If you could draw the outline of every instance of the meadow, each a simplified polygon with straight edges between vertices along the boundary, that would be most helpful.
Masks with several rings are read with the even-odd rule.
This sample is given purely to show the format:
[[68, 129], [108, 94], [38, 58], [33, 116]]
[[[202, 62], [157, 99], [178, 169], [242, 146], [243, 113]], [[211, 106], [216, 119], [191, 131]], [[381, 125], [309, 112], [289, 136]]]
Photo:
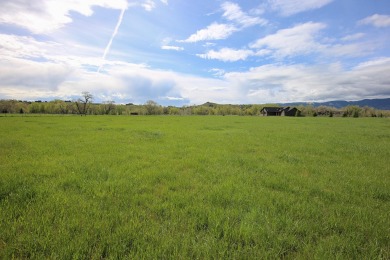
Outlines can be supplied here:
[[311, 118], [213, 116], [2, 116], [0, 122], [0, 259], [100, 259], [211, 259], [390, 259], [390, 120], [386, 118]]

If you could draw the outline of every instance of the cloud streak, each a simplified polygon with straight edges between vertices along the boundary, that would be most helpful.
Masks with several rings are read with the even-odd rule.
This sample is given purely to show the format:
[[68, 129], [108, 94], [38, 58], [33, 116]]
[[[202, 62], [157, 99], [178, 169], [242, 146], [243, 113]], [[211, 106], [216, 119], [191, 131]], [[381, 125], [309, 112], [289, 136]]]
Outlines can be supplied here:
[[97, 71], [98, 72], [100, 72], [101, 69], [108, 53], [111, 47], [113, 41], [118, 31], [123, 19], [126, 9], [127, 8], [123, 8], [121, 11], [119, 18], [113, 33], [104, 51], [102, 58], [102, 65], [100, 65]]

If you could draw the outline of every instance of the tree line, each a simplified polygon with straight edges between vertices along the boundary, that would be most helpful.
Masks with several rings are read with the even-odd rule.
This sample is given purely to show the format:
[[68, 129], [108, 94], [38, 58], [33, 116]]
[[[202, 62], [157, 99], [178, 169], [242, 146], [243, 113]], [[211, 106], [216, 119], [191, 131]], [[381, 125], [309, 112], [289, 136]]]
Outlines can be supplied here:
[[[81, 98], [73, 101], [54, 100], [52, 101], [36, 101], [32, 102], [13, 100], [0, 100], [0, 113], [5, 114], [40, 114], [85, 115], [219, 115], [260, 116], [262, 107], [279, 106], [275, 104], [265, 104], [261, 105], [257, 104], [247, 105], [218, 104], [208, 102], [201, 105], [184, 106], [180, 107], [170, 106], [163, 106], [151, 100], [147, 101], [145, 104], [137, 105], [131, 103], [127, 104], [117, 104], [113, 101], [105, 101], [101, 103], [93, 103], [93, 97], [89, 92], [84, 92]], [[327, 117], [390, 117], [390, 110], [380, 110], [370, 107], [361, 107], [352, 105], [341, 108], [322, 106], [315, 107], [311, 105], [301, 105], [297, 107], [300, 112], [296, 116], [310, 116], [314, 117], [318, 116]]]

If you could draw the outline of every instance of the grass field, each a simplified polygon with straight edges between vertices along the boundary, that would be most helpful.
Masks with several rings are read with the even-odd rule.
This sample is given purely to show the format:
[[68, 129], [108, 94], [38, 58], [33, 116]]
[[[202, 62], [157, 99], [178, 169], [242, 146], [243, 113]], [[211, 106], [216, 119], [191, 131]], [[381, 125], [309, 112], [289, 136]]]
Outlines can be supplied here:
[[200, 117], [148, 116], [131, 117], [119, 116], [56, 116], [20, 117], [0, 117], [0, 259], [19, 258], [99, 259], [145, 258], [174, 259], [214, 258], [255, 259], [295, 258], [314, 259], [390, 259], [390, 120], [383, 118], [303, 118], [215, 116]]

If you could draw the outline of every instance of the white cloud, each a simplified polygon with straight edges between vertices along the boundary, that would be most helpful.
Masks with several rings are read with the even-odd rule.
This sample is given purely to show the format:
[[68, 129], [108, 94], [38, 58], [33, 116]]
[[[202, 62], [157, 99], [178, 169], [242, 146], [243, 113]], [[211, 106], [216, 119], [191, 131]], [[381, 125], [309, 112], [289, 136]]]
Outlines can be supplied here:
[[223, 17], [230, 21], [236, 22], [236, 23], [242, 25], [240, 26], [246, 27], [255, 25], [260, 24], [258, 25], [263, 25], [267, 24], [267, 20], [257, 17], [253, 17], [243, 12], [238, 4], [230, 2], [226, 2], [221, 5], [224, 12]]
[[318, 52], [322, 47], [315, 39], [317, 35], [320, 31], [326, 27], [326, 25], [322, 23], [318, 23], [308, 22], [309, 23], [300, 24], [288, 29], [282, 29], [273, 34], [267, 36], [258, 40], [249, 47], [258, 49], [262, 48], [266, 48], [266, 50], [272, 50], [275, 57], [284, 57], [293, 56], [301, 54], [305, 54], [314, 52]]
[[[353, 99], [384, 97], [390, 96], [388, 76], [390, 72], [390, 57], [366, 61], [350, 69], [345, 69], [338, 63], [320, 66], [312, 65], [271, 65], [256, 67], [244, 72], [233, 72], [227, 73], [221, 69], [210, 69], [216, 78], [208, 78], [155, 69], [143, 65], [113, 60], [104, 61], [103, 73], [96, 73], [96, 68], [100, 65], [101, 49], [62, 42], [39, 41], [37, 37], [0, 34], [0, 98], [34, 99], [49, 98], [66, 98], [73, 95], [79, 95], [84, 89], [99, 97], [118, 97], [126, 102], [143, 103], [148, 99], [159, 100], [170, 100], [190, 104], [199, 104], [209, 101], [221, 103], [258, 103], [288, 101], [314, 101], [344, 98]], [[203, 58], [227, 61], [240, 61], [252, 56], [284, 57], [318, 53], [317, 60], [323, 57], [360, 55], [374, 51], [375, 46], [359, 41], [364, 35], [359, 33], [348, 35], [340, 39], [321, 39], [321, 33], [326, 24], [309, 22], [280, 30], [257, 41], [250, 45], [251, 49], [218, 48], [198, 55]], [[219, 35], [211, 28], [209, 32], [194, 34], [192, 42], [227, 37], [238, 29], [233, 25], [221, 25], [221, 29], [232, 28], [231, 32], [227, 30]], [[181, 51], [182, 47], [174, 46], [171, 39], [167, 38], [162, 41], [161, 49]]]
[[178, 42], [186, 42], [191, 43], [200, 41], [219, 40], [228, 38], [229, 36], [238, 30], [235, 26], [228, 24], [224, 24], [214, 23], [210, 25], [207, 28], [199, 30], [194, 34], [193, 34], [185, 40]]
[[381, 98], [390, 96], [390, 90], [388, 86], [389, 81], [387, 76], [389, 72], [390, 64], [390, 58], [381, 58], [383, 59], [374, 60], [360, 64], [349, 70], [344, 69], [340, 64], [320, 65], [314, 66], [298, 65], [267, 65], [253, 68], [245, 72], [233, 72], [225, 74], [225, 79], [233, 86], [240, 89], [240, 93], [251, 103], [280, 102], [307, 101], [322, 101], [338, 99], [353, 100], [363, 99], [368, 97], [375, 98]]
[[[176, 104], [199, 103], [206, 102], [205, 97], [217, 100], [231, 100], [229, 92], [220, 92], [225, 88], [225, 84], [222, 80], [205, 78], [177, 73], [171, 71], [155, 70], [141, 64], [135, 64], [124, 62], [106, 60], [101, 73], [95, 72], [100, 60], [90, 56], [58, 56], [52, 53], [36, 52], [39, 47], [46, 48], [45, 43], [38, 42], [29, 37], [21, 37], [26, 42], [18, 44], [22, 51], [14, 54], [9, 48], [5, 51], [1, 47], [0, 74], [0, 99], [5, 98], [32, 100], [45, 98], [50, 99], [58, 98], [67, 99], [77, 96], [83, 91], [89, 91], [99, 98], [115, 97], [120, 98], [122, 102], [142, 103], [150, 99], [163, 102], [173, 100]], [[55, 46], [51, 48], [63, 49], [63, 46]], [[17, 42], [18, 36], [12, 41]], [[34, 46], [29, 48], [30, 43]]]
[[17, 57], [36, 58], [41, 57], [45, 57], [46, 53], [50, 50], [54, 48], [59, 47], [59, 44], [52, 42], [40, 42], [36, 41], [33, 37], [25, 36], [18, 36], [14, 35], [0, 34], [0, 53], [2, 57], [8, 57], [6, 56]]
[[314, 53], [319, 55], [318, 57], [328, 59], [332, 57], [361, 57], [373, 53], [378, 44], [371, 41], [356, 41], [363, 37], [366, 34], [359, 33], [348, 35], [340, 39], [341, 40], [330, 38], [322, 38], [321, 31], [327, 27], [324, 23], [318, 23], [308, 22], [303, 24], [299, 24], [293, 27], [279, 30], [275, 33], [260, 39], [249, 46], [252, 48], [257, 49], [256, 56], [271, 56], [276, 59], [282, 59], [287, 57], [302, 56], [312, 54]]
[[184, 49], [183, 47], [168, 45], [165, 45], [161, 46], [161, 49], [166, 50], [172, 50], [179, 51], [183, 51]]
[[362, 38], [366, 35], [363, 33], [354, 33], [356, 34], [347, 35], [340, 39], [343, 41], [354, 41]]
[[183, 51], [184, 49], [183, 47], [177, 46], [171, 44], [172, 40], [171, 38], [167, 37], [163, 39], [161, 43], [161, 49], [166, 50], [172, 50], [179, 51]]
[[164, 98], [168, 99], [167, 100], [179, 101], [186, 100], [182, 97], [172, 97], [168, 96]]
[[[125, 10], [129, 7], [142, 6], [145, 10], [150, 11], [156, 7], [156, 0], [114, 0], [116, 1], [108, 0], [63, 0], [59, 1], [55, 0], [34, 0], [34, 2], [27, 0], [2, 0], [0, 3], [0, 24], [12, 24], [26, 29], [35, 34], [47, 34], [57, 30], [72, 22], [71, 12], [76, 12], [85, 16], [91, 16], [93, 13], [93, 7], [97, 6], [105, 8], [120, 10]], [[168, 0], [159, 0], [164, 4], [168, 4]]]
[[334, 0], [268, 0], [268, 2], [272, 9], [277, 11], [278, 12], [283, 16], [288, 16], [307, 11], [320, 8], [332, 2]]
[[83, 46], [72, 42], [66, 45], [50, 41], [39, 41], [29, 36], [18, 36], [14, 35], [0, 34], [0, 55], [4, 58], [21, 58], [48, 61], [55, 63], [61, 63], [68, 64], [72, 66], [80, 66], [83, 64], [87, 64], [95, 66], [99, 66], [101, 59], [97, 57], [100, 55], [101, 49], [88, 46]]
[[[147, 11], [152, 11], [155, 7], [156, 9], [157, 4], [156, 1], [158, 0], [130, 0], [130, 6], [141, 6]], [[168, 5], [168, 0], [160, 0], [160, 2], [164, 4], [164, 5]]]
[[227, 62], [227, 61], [231, 62], [235, 61], [244, 60], [249, 56], [253, 55], [255, 53], [251, 50], [241, 49], [242, 50], [237, 50], [229, 48], [223, 48], [217, 51], [213, 50], [211, 50], [204, 54], [197, 54], [197, 57], [198, 56], [205, 59], [215, 59]]
[[92, 6], [97, 6], [114, 9], [122, 9], [127, 8], [127, 0], [121, 0], [116, 1], [106, 0], [84, 0], [86, 1], [68, 0], [59, 1], [51, 0], [35, 0], [33, 4], [32, 2], [27, 0], [13, 1], [15, 0], [2, 0], [0, 6], [0, 23], [7, 24], [12, 24], [27, 29], [33, 33], [38, 34], [45, 34], [56, 30], [71, 22], [70, 12], [76, 12], [88, 17], [93, 14]]
[[374, 15], [367, 17], [363, 19], [358, 22], [360, 24], [368, 25], [372, 25], [376, 27], [389, 27], [390, 25], [390, 16], [388, 15], [384, 15], [374, 14]]
[[271, 55], [272, 53], [272, 51], [267, 49], [263, 49], [256, 51], [255, 56], [264, 56]]
[[208, 71], [214, 75], [214, 76], [219, 77], [223, 76], [225, 74], [225, 70], [217, 68], [213, 68]]
[[216, 46], [216, 43], [211, 42], [207, 42], [202, 45], [202, 46], [207, 48], [211, 47]]
[[13, 58], [8, 58], [0, 60], [0, 78], [2, 93], [11, 98], [16, 98], [21, 95], [28, 96], [33, 94], [31, 93], [54, 92], [58, 91], [58, 87], [73, 71], [72, 67], [71, 67], [66, 64], [62, 64], [51, 62], [39, 62]]
[[148, 11], [150, 11], [155, 8], [156, 5], [154, 1], [152, 0], [146, 0], [141, 4], [144, 9]]
[[246, 60], [248, 57], [253, 56], [264, 56], [271, 55], [272, 51], [271, 50], [263, 49], [256, 51], [251, 50], [247, 49], [238, 49], [226, 48], [222, 48], [219, 50], [211, 50], [206, 53], [201, 54], [197, 54], [198, 57], [205, 59], [213, 59], [222, 61], [227, 62], [233, 62], [242, 60]]
[[359, 42], [355, 43], [343, 44], [332, 44], [334, 45], [323, 46], [322, 53], [323, 54], [327, 56], [346, 57], [359, 57], [364, 56], [370, 54], [374, 51], [376, 46], [368, 43], [364, 43]]
[[231, 22], [231, 24], [218, 23], [214, 22], [206, 28], [199, 30], [195, 33], [190, 36], [185, 40], [181, 40], [178, 42], [186, 42], [191, 43], [200, 41], [215, 40], [219, 40], [226, 39], [234, 33], [248, 27], [256, 25], [265, 25], [268, 23], [267, 20], [257, 17], [249, 15], [241, 10], [241, 7], [237, 4], [230, 2], [224, 2], [221, 6], [223, 13], [223, 17], [227, 20]]
[[142, 103], [149, 99], [157, 101], [160, 99], [167, 100], [168, 97], [173, 97], [180, 98], [192, 104], [198, 104], [206, 102], [208, 98], [215, 100], [231, 100], [233, 97], [231, 92], [227, 91], [227, 83], [220, 79], [207, 78], [179, 73], [171, 71], [157, 70], [143, 66], [138, 66], [134, 64], [124, 63], [118, 65], [106, 66], [107, 72], [107, 76], [111, 78], [108, 82], [117, 78], [121, 83], [110, 84], [110, 87], [105, 88], [105, 92], [108, 89], [117, 89], [117, 92], [124, 92], [137, 103]]
[[83, 91], [89, 91], [98, 97], [118, 97], [123, 102], [143, 103], [150, 99], [163, 102], [170, 99], [175, 100], [181, 104], [199, 104], [209, 101], [220, 103], [259, 103], [293, 101], [314, 101], [338, 99], [342, 98], [347, 100], [360, 99], [369, 97], [377, 98], [390, 96], [389, 82], [388, 78], [390, 65], [390, 58], [386, 57], [367, 61], [349, 69], [345, 69], [338, 63], [327, 65], [267, 65], [256, 67], [244, 72], [231, 72], [227, 73], [220, 69], [209, 70], [220, 78], [207, 78], [183, 74], [170, 71], [156, 70], [143, 65], [112, 61], [106, 61], [104, 68], [104, 73], [97, 73], [82, 66], [51, 61], [33, 61], [20, 58], [8, 57], [0, 61], [0, 98], [32, 99], [49, 98], [59, 98], [68, 99], [72, 96], [77, 96]]

